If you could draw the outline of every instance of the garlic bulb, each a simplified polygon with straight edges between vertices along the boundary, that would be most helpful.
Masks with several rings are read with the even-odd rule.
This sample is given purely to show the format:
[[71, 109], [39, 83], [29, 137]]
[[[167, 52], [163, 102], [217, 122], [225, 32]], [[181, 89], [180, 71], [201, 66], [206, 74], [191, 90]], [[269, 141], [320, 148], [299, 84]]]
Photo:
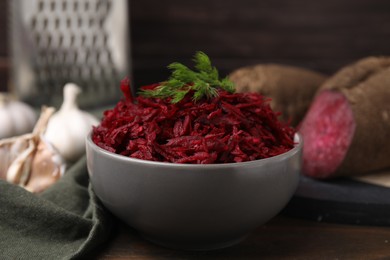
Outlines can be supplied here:
[[45, 129], [50, 116], [54, 113], [54, 108], [48, 108], [44, 107], [40, 117], [32, 133], [17, 136], [0, 140], [0, 179], [4, 179], [11, 183], [18, 185], [32, 192], [41, 192], [53, 184], [64, 174], [66, 165], [63, 159], [53, 147], [43, 138], [42, 134]]
[[69, 83], [64, 86], [64, 100], [61, 107], [50, 119], [44, 136], [59, 152], [67, 161], [71, 162], [76, 160], [82, 156], [85, 152], [85, 139], [87, 135], [91, 130], [93, 125], [98, 125], [98, 120], [92, 115], [79, 109], [76, 100], [81, 90], [78, 86], [72, 83]]
[[0, 138], [6, 138], [23, 134], [31, 132], [33, 128], [37, 118], [36, 114], [32, 107], [20, 101], [12, 100], [9, 96], [4, 94], [0, 94]]

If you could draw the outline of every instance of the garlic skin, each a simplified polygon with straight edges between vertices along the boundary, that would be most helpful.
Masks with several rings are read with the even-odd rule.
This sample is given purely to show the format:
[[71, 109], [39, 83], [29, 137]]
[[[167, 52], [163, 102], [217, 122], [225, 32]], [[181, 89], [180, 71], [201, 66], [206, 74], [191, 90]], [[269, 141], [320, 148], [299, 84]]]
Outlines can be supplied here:
[[43, 107], [38, 121], [33, 130], [33, 132], [0, 140], [0, 179], [4, 179], [13, 184], [18, 185], [33, 193], [38, 193], [46, 189], [58, 180], [65, 172], [66, 166], [65, 162], [59, 153], [43, 138], [42, 134], [45, 130], [48, 121], [55, 109], [51, 107]]
[[85, 138], [91, 130], [93, 125], [98, 125], [99, 121], [92, 115], [84, 111], [80, 110], [77, 104], [77, 96], [81, 93], [81, 89], [75, 84], [69, 83], [64, 86], [64, 100], [61, 107], [50, 119], [44, 134], [45, 139], [59, 152], [66, 161], [72, 162], [80, 158], [85, 152]]
[[40, 136], [40, 140], [38, 144], [35, 149], [35, 154], [32, 163], [29, 177], [24, 187], [27, 190], [34, 193], [38, 193], [43, 191], [52, 185], [64, 175], [66, 169], [66, 165], [62, 157], [58, 153], [51, 145], [50, 143], [45, 140], [43, 136]]
[[11, 99], [8, 95], [4, 94], [0, 94], [0, 139], [7, 138], [31, 132], [37, 120], [37, 115], [33, 108], [23, 102]]

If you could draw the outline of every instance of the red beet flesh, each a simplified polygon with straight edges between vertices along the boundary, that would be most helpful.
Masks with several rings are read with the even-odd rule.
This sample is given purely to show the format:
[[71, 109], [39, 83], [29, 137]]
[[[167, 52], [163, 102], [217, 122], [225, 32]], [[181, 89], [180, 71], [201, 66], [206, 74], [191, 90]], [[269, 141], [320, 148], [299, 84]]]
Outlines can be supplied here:
[[[105, 111], [101, 124], [93, 129], [92, 138], [95, 144], [109, 151], [134, 158], [147, 160], [168, 162], [204, 164], [215, 163], [226, 163], [248, 161], [270, 157], [283, 153], [291, 149], [294, 145], [293, 139], [294, 131], [291, 127], [277, 120], [278, 114], [271, 110], [268, 100], [259, 94], [251, 93], [230, 93], [220, 90], [218, 97], [209, 100], [204, 99], [194, 103], [190, 94], [177, 104], [172, 104], [169, 99], [146, 98], [141, 96], [132, 99], [127, 81], [123, 80], [121, 86], [125, 98], [119, 102], [114, 109]], [[155, 88], [154, 84], [146, 88]]]
[[328, 91], [322, 91], [315, 99], [301, 125], [300, 131], [303, 137], [304, 142], [303, 149], [303, 174], [309, 176], [317, 178], [325, 178], [332, 177], [345, 158], [351, 144], [355, 130], [355, 122], [352, 110], [348, 101], [342, 92]]

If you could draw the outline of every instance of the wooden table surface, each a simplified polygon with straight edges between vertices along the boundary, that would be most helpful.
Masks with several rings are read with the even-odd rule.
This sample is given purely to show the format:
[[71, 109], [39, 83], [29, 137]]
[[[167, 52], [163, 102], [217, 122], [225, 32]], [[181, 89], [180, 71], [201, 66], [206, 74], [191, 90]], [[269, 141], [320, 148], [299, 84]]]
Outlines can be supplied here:
[[212, 251], [204, 251], [198, 252], [172, 250], [150, 243], [138, 235], [135, 231], [121, 223], [118, 224], [110, 241], [97, 252], [97, 259], [294, 259], [298, 260], [305, 259], [355, 259], [390, 259], [390, 227], [382, 227], [347, 225], [325, 223], [287, 217], [288, 216], [279, 215], [250, 234], [247, 239], [240, 243], [228, 248]]

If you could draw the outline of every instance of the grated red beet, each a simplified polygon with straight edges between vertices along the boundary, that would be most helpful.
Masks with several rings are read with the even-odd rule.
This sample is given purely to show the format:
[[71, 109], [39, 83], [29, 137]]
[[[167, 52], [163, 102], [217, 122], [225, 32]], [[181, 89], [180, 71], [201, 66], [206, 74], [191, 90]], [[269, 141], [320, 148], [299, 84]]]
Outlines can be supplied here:
[[[170, 103], [170, 99], [147, 98], [140, 96], [132, 98], [128, 79], [121, 81], [121, 89], [125, 97], [111, 110], [105, 111], [101, 124], [93, 129], [92, 138], [95, 144], [106, 150], [119, 154], [140, 159], [167, 162], [202, 164], [242, 162], [271, 157], [285, 152], [291, 149], [294, 145], [293, 139], [294, 131], [291, 127], [278, 121], [278, 113], [273, 112], [269, 105], [269, 100], [256, 93], [230, 93], [219, 89], [219, 96], [210, 100], [204, 99], [194, 103], [189, 94], [183, 100], [175, 104]], [[144, 88], [155, 88], [155, 84]]]

